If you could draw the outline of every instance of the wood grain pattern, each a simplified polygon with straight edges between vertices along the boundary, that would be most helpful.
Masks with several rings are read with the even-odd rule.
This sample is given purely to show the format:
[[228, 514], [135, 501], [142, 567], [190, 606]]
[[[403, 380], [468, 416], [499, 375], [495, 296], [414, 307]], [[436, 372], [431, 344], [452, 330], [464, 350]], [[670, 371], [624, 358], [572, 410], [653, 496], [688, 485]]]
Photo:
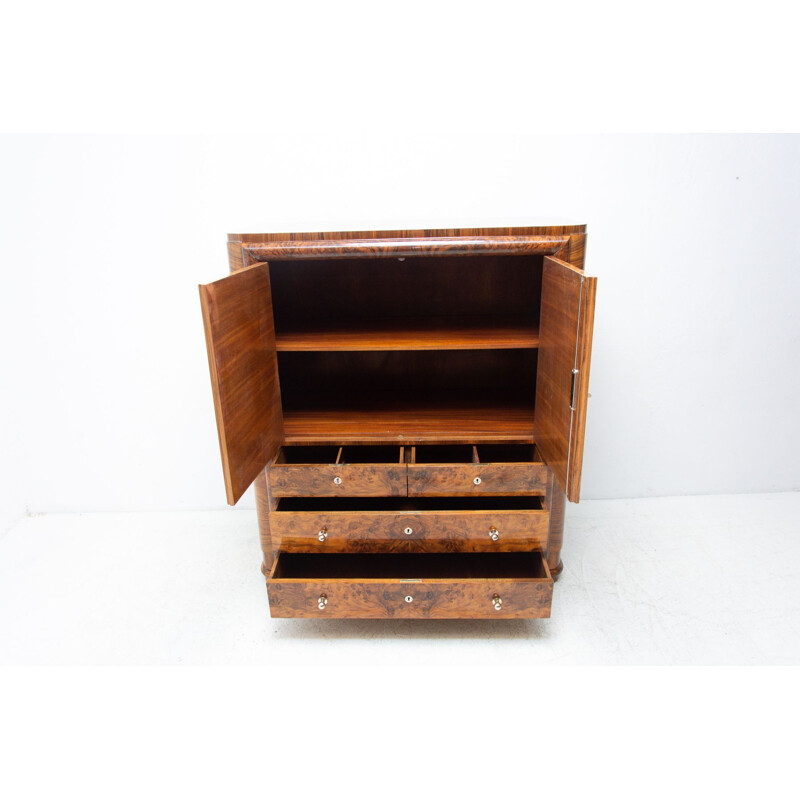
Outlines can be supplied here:
[[263, 469], [255, 479], [254, 484], [260, 543], [262, 552], [262, 573], [268, 577], [272, 567], [277, 549], [273, 542], [269, 521], [269, 516], [272, 506], [266, 473]]
[[379, 230], [321, 231], [308, 231], [257, 233], [228, 233], [228, 241], [246, 244], [287, 241], [298, 242], [309, 242], [331, 240], [341, 240], [386, 238], [392, 239], [469, 236], [483, 237], [531, 235], [564, 236], [586, 233], [586, 224], [564, 225], [504, 226], [432, 228], [423, 229], [403, 228]]
[[[547, 468], [542, 464], [474, 464], [470, 465], [456, 464], [444, 465], [408, 464], [408, 491], [410, 496], [440, 496], [503, 495], [527, 494], [542, 495], [546, 492]], [[475, 484], [475, 478], [480, 478], [480, 484]]]
[[[269, 468], [269, 477], [273, 495], [277, 497], [326, 496], [330, 497], [343, 496], [368, 497], [395, 496], [405, 496], [407, 492], [406, 468], [404, 464], [345, 464], [331, 465], [327, 464], [311, 465], [279, 464], [272, 463]], [[340, 479], [342, 483], [335, 483], [336, 478]]]
[[[227, 251], [234, 278], [260, 270], [266, 279], [266, 304], [262, 278], [239, 293], [201, 286], [227, 495], [233, 503], [255, 476], [256, 503], [273, 616], [384, 618], [496, 618], [549, 616], [554, 572], [560, 571], [566, 498], [579, 499], [596, 281], [582, 275], [586, 246], [585, 225], [409, 230], [230, 234]], [[462, 572], [453, 562], [441, 572], [399, 568], [397, 558], [479, 559]], [[389, 559], [348, 575], [347, 567], [319, 567], [331, 558]], [[279, 445], [328, 445], [325, 451], [291, 454], [267, 464]], [[397, 453], [375, 461], [352, 445], [390, 444]], [[538, 559], [541, 566], [493, 570], [494, 558]], [[306, 573], [281, 568], [282, 558], [324, 559]], [[563, 395], [568, 400], [575, 366], [575, 407], [564, 434]], [[387, 508], [335, 509], [313, 503], [387, 503]], [[492, 499], [498, 503], [536, 502], [540, 508], [478, 506]], [[445, 445], [470, 445], [469, 453], [451, 456]], [[224, 347], [239, 336], [238, 359]], [[328, 593], [328, 606], [318, 609], [319, 593]], [[496, 592], [504, 598], [499, 612], [491, 601]], [[539, 444], [547, 464], [534, 455], [533, 442]], [[269, 353], [272, 373], [256, 354]], [[431, 458], [429, 462], [414, 457], [414, 446]], [[579, 311], [573, 313], [577, 275]], [[496, 527], [500, 539], [491, 541], [489, 528]]]
[[565, 518], [566, 495], [561, 487], [555, 479], [552, 472], [548, 472], [547, 490], [545, 498], [545, 508], [549, 513], [548, 528], [547, 563], [553, 577], [556, 581], [564, 568], [561, 558]]
[[230, 241], [227, 246], [229, 262], [229, 270], [231, 273], [236, 272], [244, 268], [244, 258], [243, 249], [241, 243]]
[[533, 443], [534, 413], [533, 406], [509, 404], [499, 397], [495, 402], [482, 405], [464, 402], [454, 397], [436, 404], [415, 405], [411, 402], [401, 406], [385, 406], [323, 409], [287, 410], [283, 413], [286, 444], [324, 444], [332, 442], [356, 444], [370, 444], [390, 441], [407, 444], [422, 444], [434, 442], [466, 443], [483, 442]]
[[576, 366], [578, 370], [575, 389], [575, 400], [571, 434], [568, 485], [570, 492], [567, 497], [573, 502], [579, 502], [581, 482], [586, 422], [588, 407], [590, 370], [597, 283], [597, 278], [586, 277], [584, 281], [578, 334]]
[[246, 243], [242, 246], [250, 261], [353, 258], [358, 257], [433, 257], [490, 253], [500, 255], [540, 255], [557, 253], [569, 245], [569, 236], [531, 235], [489, 236], [474, 236], [462, 235], [450, 237], [398, 238], [335, 239], [314, 241], [274, 241], [255, 244]]
[[[270, 516], [270, 527], [280, 549], [289, 552], [494, 552], [541, 550], [546, 549], [549, 517], [546, 510], [440, 511], [280, 511], [280, 505]], [[319, 531], [325, 529], [327, 536], [324, 542], [319, 541]], [[492, 541], [490, 531], [495, 528], [499, 536], [497, 541]], [[406, 528], [413, 530], [410, 535], [405, 533]]]
[[[581, 271], [564, 262], [548, 257], [544, 263], [540, 325], [540, 346], [538, 362], [534, 429], [536, 442], [548, 465], [572, 502], [579, 502], [584, 429], [588, 396], [588, 377], [596, 279], [585, 277]], [[574, 416], [571, 405], [573, 378], [575, 368]]]
[[564, 259], [573, 266], [582, 270], [584, 269], [587, 237], [585, 233], [575, 233], [570, 235], [569, 240], [569, 257]]
[[480, 254], [470, 256], [440, 256], [436, 258], [355, 258], [332, 260], [319, 259], [270, 262], [270, 272], [277, 335], [293, 331], [330, 329], [334, 332], [359, 324], [379, 320], [388, 325], [395, 320], [412, 323], [430, 321], [432, 326], [443, 318], [449, 323], [468, 318], [478, 320], [493, 318], [501, 326], [518, 320], [525, 326], [537, 326], [543, 256]]
[[[307, 577], [281, 577], [281, 562], [288, 557], [280, 553], [267, 584], [272, 617], [384, 618], [389, 619], [538, 618], [549, 617], [552, 600], [553, 580], [540, 554], [523, 554], [530, 558], [532, 566], [524, 577], [429, 577], [407, 580], [397, 578], [317, 577], [311, 568]], [[324, 594], [326, 601], [323, 608], [319, 608], [319, 599]], [[495, 598], [501, 598], [499, 609], [495, 605]], [[321, 556], [330, 559], [338, 556]]]
[[277, 334], [277, 351], [374, 350], [443, 350], [517, 349], [536, 348], [539, 342], [538, 329], [529, 319], [503, 316], [486, 317], [456, 316], [452, 317], [421, 317], [378, 319], [362, 319], [316, 326], [309, 324], [293, 330], [285, 330]]
[[227, 499], [230, 504], [235, 504], [277, 450], [282, 438], [282, 422], [268, 269], [267, 265], [256, 265], [213, 283], [199, 287]]

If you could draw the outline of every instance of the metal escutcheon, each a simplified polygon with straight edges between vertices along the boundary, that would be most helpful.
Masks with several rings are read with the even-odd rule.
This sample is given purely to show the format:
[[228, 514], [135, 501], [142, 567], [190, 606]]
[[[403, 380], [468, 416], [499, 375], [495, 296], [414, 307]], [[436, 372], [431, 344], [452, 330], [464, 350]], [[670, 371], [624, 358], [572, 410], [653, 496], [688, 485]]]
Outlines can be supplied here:
[[342, 484], [342, 478], [338, 476], [336, 476], [333, 480], [334, 484], [338, 486]]
[[320, 610], [324, 610], [328, 602], [327, 595], [323, 593], [319, 596], [318, 601], [318, 607]]
[[499, 612], [502, 608], [502, 599], [496, 592], [492, 598], [492, 602], [495, 610]]
[[322, 542], [326, 541], [328, 534], [327, 528], [323, 528], [319, 530], [318, 535], [318, 539], [321, 543]]
[[499, 533], [496, 527], [492, 526], [490, 529], [489, 533], [491, 540], [495, 542], [499, 540]]
[[407, 535], [411, 535], [413, 534], [413, 530], [411, 527], [407, 527], [404, 529], [404, 533]]
[[482, 483], [482, 479], [480, 477], [476, 477], [472, 480], [475, 485], [479, 485]]
[[406, 603], [410, 603], [413, 601], [413, 597], [410, 595], [408, 595], [404, 597]]

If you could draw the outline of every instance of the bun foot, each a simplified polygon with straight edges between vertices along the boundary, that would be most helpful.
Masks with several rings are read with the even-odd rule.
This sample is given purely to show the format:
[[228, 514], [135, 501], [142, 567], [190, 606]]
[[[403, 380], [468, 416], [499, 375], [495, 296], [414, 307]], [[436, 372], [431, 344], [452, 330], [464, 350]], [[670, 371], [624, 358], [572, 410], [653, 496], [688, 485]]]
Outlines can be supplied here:
[[558, 565], [554, 568], [551, 568], [551, 574], [554, 581], [558, 580], [563, 570], [563, 561], [559, 559]]

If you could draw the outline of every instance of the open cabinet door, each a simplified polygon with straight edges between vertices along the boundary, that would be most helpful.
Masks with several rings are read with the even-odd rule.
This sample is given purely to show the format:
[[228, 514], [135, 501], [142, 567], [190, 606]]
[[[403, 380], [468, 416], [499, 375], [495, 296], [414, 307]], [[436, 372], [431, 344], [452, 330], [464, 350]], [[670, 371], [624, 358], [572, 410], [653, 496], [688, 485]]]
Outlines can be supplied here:
[[276, 350], [268, 265], [264, 263], [254, 265], [213, 283], [199, 287], [225, 483], [228, 503], [235, 504], [276, 452], [281, 442], [283, 427], [277, 369]]
[[545, 257], [543, 271], [539, 353], [538, 358], [534, 426], [535, 440], [545, 459], [570, 501], [579, 502], [589, 378], [596, 285], [596, 278], [586, 277], [581, 270], [553, 257]]

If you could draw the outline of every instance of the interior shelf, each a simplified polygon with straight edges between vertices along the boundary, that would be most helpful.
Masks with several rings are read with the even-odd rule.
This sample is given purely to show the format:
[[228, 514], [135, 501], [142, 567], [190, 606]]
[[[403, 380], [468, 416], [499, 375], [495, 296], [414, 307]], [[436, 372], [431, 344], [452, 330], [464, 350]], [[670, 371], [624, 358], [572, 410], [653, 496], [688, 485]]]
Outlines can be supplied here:
[[526, 349], [539, 347], [538, 327], [528, 318], [499, 316], [453, 316], [449, 317], [411, 317], [351, 320], [344, 322], [314, 325], [308, 324], [276, 333], [277, 351], [354, 351], [387, 350]]
[[409, 444], [423, 444], [429, 442], [470, 443], [533, 443], [534, 410], [532, 403], [485, 399], [469, 402], [451, 396], [424, 403], [416, 403], [411, 399], [399, 403], [383, 402], [364, 403], [355, 407], [351, 406], [322, 407], [284, 410], [284, 430], [286, 444], [322, 444], [333, 442], [344, 444], [366, 444], [391, 441]]

